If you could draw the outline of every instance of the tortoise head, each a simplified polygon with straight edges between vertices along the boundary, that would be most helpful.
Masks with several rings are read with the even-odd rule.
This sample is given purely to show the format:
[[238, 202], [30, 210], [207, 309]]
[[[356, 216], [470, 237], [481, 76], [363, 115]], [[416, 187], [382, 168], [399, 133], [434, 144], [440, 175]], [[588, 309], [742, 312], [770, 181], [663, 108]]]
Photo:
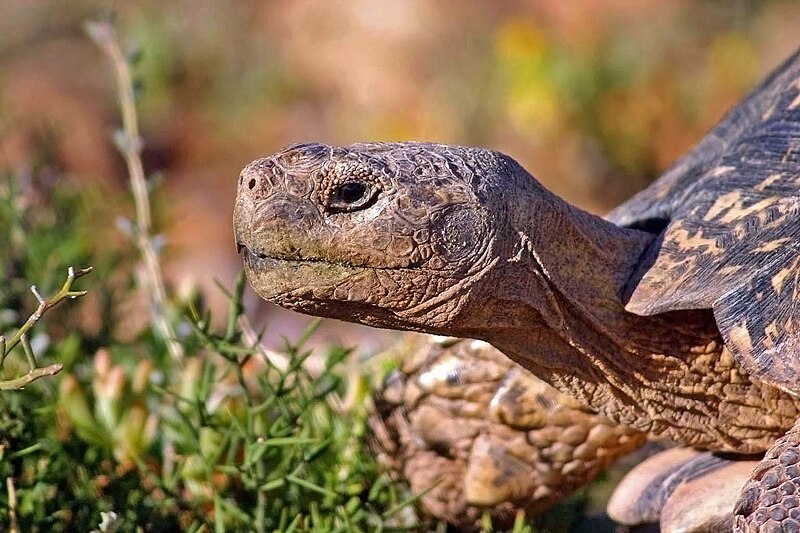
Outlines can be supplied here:
[[371, 143], [340, 148], [317, 144], [293, 145], [276, 154], [250, 163], [240, 174], [234, 217], [235, 235], [249, 281], [260, 296], [279, 305], [305, 313], [344, 319], [378, 326], [433, 331], [445, 325], [459, 313], [476, 282], [488, 272], [496, 259], [496, 230], [502, 225], [496, 214], [505, 211], [488, 205], [502, 200], [502, 180], [513, 160], [488, 150], [419, 143]]

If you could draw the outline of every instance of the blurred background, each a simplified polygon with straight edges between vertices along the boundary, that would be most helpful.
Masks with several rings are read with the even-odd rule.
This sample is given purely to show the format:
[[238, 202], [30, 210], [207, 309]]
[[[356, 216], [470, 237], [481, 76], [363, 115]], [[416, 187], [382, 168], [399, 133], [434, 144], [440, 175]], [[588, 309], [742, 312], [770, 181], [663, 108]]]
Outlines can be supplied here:
[[[166, 235], [165, 257], [170, 282], [178, 288], [210, 287], [215, 277], [228, 284], [240, 268], [232, 240], [231, 217], [237, 174], [245, 163], [294, 142], [313, 140], [341, 145], [364, 140], [427, 140], [495, 148], [513, 156], [551, 189], [590, 211], [601, 214], [643, 187], [693, 143], [764, 74], [800, 45], [800, 1], [560, 0], [490, 2], [399, 0], [210, 1], [204, 0], [102, 2], [78, 0], [3, 0], [0, 6], [0, 166], [19, 173], [39, 159], [64, 170], [64, 176], [104, 197], [94, 216], [99, 245], [128, 242], [112, 237], [116, 203], [128, 212], [125, 169], [110, 140], [118, 121], [113, 82], [106, 60], [82, 32], [83, 20], [114, 11], [122, 37], [140, 57], [136, 71], [141, 87], [140, 107], [147, 169], [157, 187], [158, 226]], [[249, 295], [250, 312], [270, 324], [269, 331], [293, 337], [303, 328], [302, 319], [267, 307]], [[316, 339], [359, 344], [362, 350], [376, 350], [385, 339], [352, 326], [328, 325]], [[216, 291], [208, 291], [212, 303], [222, 303]]]

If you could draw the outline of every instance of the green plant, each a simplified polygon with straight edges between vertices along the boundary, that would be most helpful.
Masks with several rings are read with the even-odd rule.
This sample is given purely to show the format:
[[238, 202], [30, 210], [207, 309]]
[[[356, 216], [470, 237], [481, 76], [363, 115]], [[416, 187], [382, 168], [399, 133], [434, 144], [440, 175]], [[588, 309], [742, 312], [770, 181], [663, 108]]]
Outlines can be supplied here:
[[73, 281], [91, 272], [91, 267], [76, 271], [73, 267], [69, 267], [66, 281], [58, 292], [46, 298], [41, 295], [35, 285], [30, 286], [31, 291], [38, 301], [38, 306], [25, 322], [10, 339], [6, 340], [5, 335], [0, 335], [0, 372], [2, 368], [6, 358], [15, 347], [21, 344], [24, 351], [29, 369], [26, 374], [15, 378], [0, 380], [0, 390], [18, 390], [42, 377], [54, 375], [63, 369], [63, 365], [59, 363], [52, 364], [45, 367], [39, 367], [29, 339], [29, 334], [34, 325], [42, 318], [45, 313], [66, 299], [74, 299], [85, 295], [87, 291], [76, 291], [72, 290]]
[[[0, 198], [0, 241], [7, 242], [0, 291], [1, 327], [15, 323], [27, 304], [20, 296], [35, 276], [54, 296], [39, 299], [39, 308], [3, 348], [3, 355], [22, 343], [31, 366], [19, 381], [4, 381], [4, 388], [31, 383], [39, 373], [36, 357], [57, 361], [47, 368], [66, 371], [24, 389], [0, 393], [0, 474], [8, 489], [0, 494], [0, 524], [9, 524], [11, 531], [67, 531], [96, 528], [103, 531], [242, 530], [267, 531], [363, 531], [403, 529], [417, 524], [407, 505], [414, 499], [380, 472], [367, 447], [365, 401], [369, 391], [365, 377], [347, 370], [348, 351], [334, 346], [324, 356], [302, 349], [307, 335], [278, 354], [264, 350], [243, 315], [241, 300], [244, 283], [241, 276], [229, 294], [230, 306], [225, 329], [218, 333], [199, 299], [180, 300], [171, 296], [161, 280], [160, 264], [151, 231], [149, 199], [143, 185], [132, 99], [124, 100], [125, 128], [116, 138], [131, 171], [137, 222], [125, 224], [139, 253], [135, 256], [117, 241], [100, 239], [99, 218], [107, 215], [92, 195], [42, 178], [59, 170], [47, 157], [26, 176], [8, 174]], [[87, 271], [73, 271], [58, 291], [52, 272], [66, 263], [97, 265], [87, 302], [68, 313], [56, 308], [52, 318], [37, 325], [37, 338], [27, 338], [38, 317], [64, 299], [84, 295], [72, 289], [72, 281]], [[151, 321], [131, 327], [127, 320], [131, 306], [143, 293], [150, 305], [134, 307], [136, 314], [151, 310]], [[103, 37], [106, 50], [118, 50], [111, 26], [94, 26], [94, 37]], [[127, 59], [116, 53], [113, 60], [118, 72], [131, 72]], [[120, 94], [130, 96], [131, 76], [121, 77]], [[5, 369], [17, 375], [21, 363], [7, 357]], [[144, 264], [145, 283], [136, 285], [137, 264]]]
[[[213, 329], [210, 315], [198, 300], [169, 302], [176, 311], [173, 326], [192, 325], [182, 338], [183, 360], [170, 359], [152, 324], [129, 332], [122, 310], [137, 298], [134, 276], [135, 257], [106, 246], [93, 246], [94, 232], [89, 224], [100, 212], [90, 197], [62, 183], [54, 188], [37, 178], [38, 168], [28, 186], [16, 187], [25, 180], [8, 178], [0, 203], [0, 213], [8, 223], [0, 225], [0, 241], [20, 243], [5, 249], [1, 306], [4, 323], [15, 323], [28, 305], [26, 278], [38, 275], [42, 262], [59, 271], [65, 261], [98, 265], [88, 285], [90, 299], [73, 308], [55, 308], [37, 325], [32, 343], [39, 359], [63, 363], [66, 371], [20, 390], [0, 392], [0, 474], [8, 488], [0, 493], [0, 522], [20, 531], [64, 531], [103, 526], [121, 531], [216, 530], [360, 530], [391, 529], [416, 523], [403, 504], [411, 496], [391, 483], [378, 469], [367, 449], [365, 435], [365, 400], [369, 390], [364, 376], [347, 371], [348, 350], [333, 347], [323, 356], [302, 349], [306, 336], [279, 353], [267, 352], [244, 318], [241, 301], [244, 284], [240, 277], [230, 294], [230, 308], [223, 332]], [[58, 276], [42, 275], [42, 286], [62, 297], [73, 294], [69, 284], [57, 292]], [[9, 357], [5, 363], [14, 373], [25, 359]]]

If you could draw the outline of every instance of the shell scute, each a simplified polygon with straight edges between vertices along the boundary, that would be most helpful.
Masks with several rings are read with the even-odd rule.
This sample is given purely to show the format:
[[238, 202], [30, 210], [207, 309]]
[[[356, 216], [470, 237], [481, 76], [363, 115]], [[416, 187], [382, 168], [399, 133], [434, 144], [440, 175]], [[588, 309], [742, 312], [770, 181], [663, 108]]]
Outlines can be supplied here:
[[694, 148], [653, 185], [609, 214], [610, 221], [636, 228], [653, 219], [667, 220], [666, 227], [640, 260], [626, 286], [625, 301], [627, 311], [643, 315], [690, 309], [712, 309], [723, 338], [738, 362], [747, 372], [787, 391], [800, 395], [800, 194], [800, 54], [799, 50], [736, 107]]

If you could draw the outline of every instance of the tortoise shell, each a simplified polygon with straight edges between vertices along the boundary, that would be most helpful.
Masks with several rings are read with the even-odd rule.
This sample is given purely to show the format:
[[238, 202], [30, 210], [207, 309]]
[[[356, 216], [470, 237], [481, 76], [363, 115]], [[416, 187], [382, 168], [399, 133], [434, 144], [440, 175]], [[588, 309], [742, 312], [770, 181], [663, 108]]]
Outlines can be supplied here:
[[800, 226], [800, 54], [799, 50], [757, 87], [698, 144], [649, 187], [610, 213], [607, 218], [620, 225], [660, 232], [659, 238], [648, 249], [628, 283], [626, 309], [636, 314], [647, 315], [685, 309], [712, 309], [726, 345], [747, 372], [790, 393], [800, 394]]

